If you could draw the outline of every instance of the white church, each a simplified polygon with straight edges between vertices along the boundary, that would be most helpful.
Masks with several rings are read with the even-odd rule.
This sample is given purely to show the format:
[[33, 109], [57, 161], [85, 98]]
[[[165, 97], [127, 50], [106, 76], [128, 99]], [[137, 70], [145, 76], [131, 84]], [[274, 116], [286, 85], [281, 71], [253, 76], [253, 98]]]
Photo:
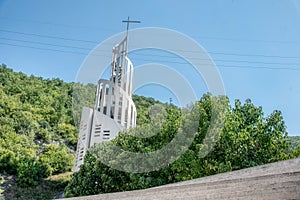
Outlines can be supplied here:
[[[84, 157], [87, 151], [87, 149], [95, 144], [115, 139], [120, 131], [136, 126], [136, 108], [132, 98], [133, 67], [132, 63], [127, 56], [128, 34], [128, 24], [127, 25], [127, 33], [125, 39], [113, 47], [111, 68], [109, 80], [103, 79], [99, 79], [97, 87], [95, 105], [93, 109], [92, 108], [84, 107], [82, 111], [79, 133], [74, 170], [76, 173], [80, 168], [84, 161]], [[122, 21], [129, 23], [133, 21], [126, 21]]]

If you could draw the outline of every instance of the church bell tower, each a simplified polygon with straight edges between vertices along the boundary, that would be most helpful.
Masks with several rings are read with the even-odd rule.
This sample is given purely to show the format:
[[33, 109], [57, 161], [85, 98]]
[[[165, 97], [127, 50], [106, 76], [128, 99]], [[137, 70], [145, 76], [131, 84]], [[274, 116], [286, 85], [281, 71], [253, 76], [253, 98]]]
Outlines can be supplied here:
[[76, 158], [74, 166], [74, 171], [77, 172], [84, 161], [84, 157], [88, 148], [97, 143], [108, 141], [117, 137], [119, 132], [125, 129], [136, 126], [136, 108], [132, 98], [133, 64], [127, 56], [128, 44], [128, 33], [129, 23], [139, 23], [139, 21], [130, 21], [128, 16], [128, 20], [124, 20], [127, 24], [127, 30], [125, 38], [119, 43], [114, 46], [112, 52], [112, 58], [110, 76], [109, 80], [105, 79], [99, 79], [97, 86], [95, 104], [94, 108], [83, 107], [80, 124], [78, 141], [76, 153]]

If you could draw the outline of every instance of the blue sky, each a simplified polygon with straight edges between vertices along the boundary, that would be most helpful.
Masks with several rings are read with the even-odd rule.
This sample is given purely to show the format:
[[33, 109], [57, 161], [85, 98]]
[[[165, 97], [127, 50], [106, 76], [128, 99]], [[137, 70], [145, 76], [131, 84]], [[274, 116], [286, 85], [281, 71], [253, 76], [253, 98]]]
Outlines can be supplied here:
[[[222, 77], [227, 94], [233, 103], [235, 98], [243, 100], [250, 98], [256, 106], [262, 106], [266, 116], [276, 109], [282, 111], [290, 135], [300, 135], [299, 119], [300, 115], [300, 0], [244, 0], [212, 0], [208, 1], [198, 0], [176, 1], [172, 0], [130, 1], [105, 1], [91, 0], [87, 1], [65, 0], [26, 0], [22, 1], [14, 0], [0, 0], [0, 62], [6, 64], [14, 70], [47, 78], [60, 78], [69, 82], [74, 81], [78, 70], [87, 55], [95, 46], [109, 37], [125, 30], [126, 25], [120, 22], [129, 16], [134, 20], [140, 20], [142, 24], [134, 24], [130, 28], [158, 27], [176, 30], [196, 40], [209, 54], [216, 64]], [[149, 60], [179, 68], [184, 71], [186, 66], [177, 65], [178, 60], [158, 51], [149, 52], [145, 51], [131, 54], [131, 59], [135, 65], [145, 64]], [[173, 95], [166, 90], [153, 85], [137, 91], [138, 94], [151, 96], [166, 102]], [[200, 90], [197, 94], [199, 98], [206, 91], [205, 87], [199, 86]]]

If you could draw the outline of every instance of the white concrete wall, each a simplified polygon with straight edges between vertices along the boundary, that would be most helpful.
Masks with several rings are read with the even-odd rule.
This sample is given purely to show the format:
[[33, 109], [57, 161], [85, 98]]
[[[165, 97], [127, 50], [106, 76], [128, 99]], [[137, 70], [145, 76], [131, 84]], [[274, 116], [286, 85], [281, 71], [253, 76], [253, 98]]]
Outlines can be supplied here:
[[83, 107], [81, 118], [79, 133], [77, 148], [76, 153], [76, 157], [74, 166], [74, 170], [75, 172], [79, 171], [80, 165], [83, 164], [84, 161], [84, 157], [86, 153], [87, 148], [90, 146], [90, 134], [92, 126], [93, 113], [93, 109], [87, 107]]
[[118, 133], [124, 129], [136, 126], [136, 108], [131, 98], [132, 94], [133, 66], [130, 60], [126, 55], [127, 36], [125, 39], [118, 44], [114, 46], [113, 50], [112, 61], [111, 75], [109, 80], [101, 79], [98, 82], [94, 109], [84, 107], [82, 112], [76, 156], [76, 159], [74, 167], [75, 172], [79, 170], [79, 167], [83, 162], [84, 157], [88, 148], [97, 143], [99, 143], [113, 139], [117, 137]]
[[93, 124], [91, 134], [90, 146], [93, 146], [94, 144], [103, 142], [108, 141], [115, 138], [118, 134], [123, 128], [122, 126], [121, 126], [115, 121], [111, 118], [106, 115], [102, 114], [98, 112], [95, 112], [93, 118]]

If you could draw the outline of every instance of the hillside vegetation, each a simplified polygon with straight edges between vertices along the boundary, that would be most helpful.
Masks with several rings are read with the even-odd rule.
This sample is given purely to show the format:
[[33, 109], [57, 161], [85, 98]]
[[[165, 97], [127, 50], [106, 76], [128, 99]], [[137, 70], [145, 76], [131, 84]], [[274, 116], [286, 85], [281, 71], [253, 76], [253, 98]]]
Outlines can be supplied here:
[[297, 149], [300, 145], [300, 136], [290, 136], [289, 135], [288, 140], [291, 144], [290, 146], [292, 150], [295, 149]]
[[[84, 85], [71, 83], [67, 83], [59, 79], [45, 79], [41, 77], [29, 76], [20, 72], [14, 72], [3, 63], [0, 67], [0, 177], [0, 198], [3, 191], [6, 195], [6, 199], [17, 198], [30, 199], [43, 198], [51, 198], [58, 192], [64, 189], [66, 183], [69, 179], [70, 174], [66, 177], [62, 174], [63, 179], [45, 179], [48, 177], [59, 174], [72, 171], [73, 167], [78, 135], [78, 125], [80, 120], [81, 112], [83, 106], [94, 107], [95, 93], [96, 86], [92, 84]], [[152, 98], [147, 98], [134, 95], [134, 100], [142, 103], [137, 103], [137, 109], [140, 114], [138, 119], [138, 123], [143, 123], [147, 121], [146, 108], [155, 103], [160, 103]], [[12, 178], [5, 182], [3, 176]], [[48, 195], [49, 187], [54, 188]], [[13, 185], [12, 188], [7, 188], [6, 185]], [[43, 192], [48, 193], [43, 196]], [[6, 194], [10, 192], [15, 194]]]
[[[230, 106], [228, 99], [224, 96], [214, 97], [206, 93], [202, 98], [188, 109], [179, 109], [173, 106], [165, 106], [165, 121], [158, 123], [155, 119], [147, 125], [143, 125], [120, 134], [111, 144], [103, 145], [96, 145], [90, 149], [85, 158], [85, 162], [78, 173], [73, 174], [71, 181], [66, 190], [67, 197], [141, 189], [187, 180], [229, 171], [241, 169], [287, 159], [299, 156], [300, 150], [299, 146], [296, 150], [291, 150], [287, 137], [286, 127], [280, 111], [276, 110], [267, 116], [264, 115], [262, 108], [254, 105], [249, 99], [243, 104], [237, 99], [234, 106]], [[184, 153], [168, 164], [169, 157], [176, 156], [182, 146], [176, 146], [169, 151], [165, 149], [164, 154], [159, 154], [148, 159], [145, 155], [135, 157], [126, 152], [149, 153], [158, 150], [170, 143], [179, 134], [179, 144], [184, 145], [188, 139], [192, 143], [185, 149]], [[138, 136], [147, 136], [151, 130], [157, 130], [157, 127], [161, 127], [156, 134], [149, 137], [135, 137]], [[161, 167], [157, 169], [155, 165], [161, 161]], [[222, 119], [225, 119], [224, 126], [220, 128]], [[148, 168], [156, 170], [141, 171]], [[211, 130], [210, 126], [218, 124]], [[213, 144], [214, 148], [210, 149]], [[122, 171], [116, 170], [121, 168]]]
[[[87, 154], [81, 171], [70, 177], [73, 166], [78, 134], [78, 127], [82, 106], [88, 106], [93, 107], [95, 95], [95, 85], [90, 84], [86, 85], [65, 82], [59, 79], [46, 79], [34, 76], [28, 76], [20, 72], [14, 72], [3, 64], [0, 67], [0, 193], [3, 189], [6, 199], [52, 199], [58, 191], [63, 191], [67, 184], [66, 192], [68, 196], [76, 196], [128, 190], [146, 188], [248, 167], [290, 158], [298, 156], [300, 151], [295, 145], [291, 148], [287, 135], [285, 124], [280, 111], [275, 111], [268, 115], [264, 114], [262, 108], [256, 106], [248, 99], [244, 104], [237, 99], [234, 106], [230, 105], [227, 97], [214, 97], [206, 93], [202, 98], [188, 109], [180, 109], [173, 105], [163, 104], [151, 98], [134, 95], [133, 99], [136, 105], [138, 116], [137, 121], [138, 127], [122, 134], [111, 142], [127, 151], [147, 153], [157, 150], [169, 143], [177, 134], [191, 132], [191, 137], [183, 137], [178, 141], [183, 142], [190, 139], [192, 144], [186, 149], [185, 153], [174, 162], [154, 171], [145, 173], [132, 173], [119, 171], [103, 164], [98, 156], [105, 146], [94, 146]], [[198, 152], [202, 152], [209, 147], [202, 144], [209, 127], [213, 115], [218, 116], [214, 121], [225, 119], [224, 127], [220, 135], [215, 135], [213, 130], [208, 140], [212, 143], [216, 143], [214, 149], [205, 156]], [[1, 187], [4, 183], [2, 175], [15, 177], [16, 183], [13, 189]], [[123, 155], [116, 155], [114, 160], [110, 160], [111, 163], [121, 163]], [[212, 113], [212, 107], [217, 107], [226, 112]], [[151, 166], [155, 161], [142, 163], [139, 167]], [[137, 166], [124, 164], [127, 169], [133, 169]], [[191, 129], [191, 124], [197, 124], [196, 130]], [[152, 133], [151, 137], [135, 137], [138, 136], [146, 136]], [[100, 159], [109, 159], [108, 154]], [[8, 191], [17, 193], [8, 195]], [[106, 151], [110, 150], [108, 145]]]

